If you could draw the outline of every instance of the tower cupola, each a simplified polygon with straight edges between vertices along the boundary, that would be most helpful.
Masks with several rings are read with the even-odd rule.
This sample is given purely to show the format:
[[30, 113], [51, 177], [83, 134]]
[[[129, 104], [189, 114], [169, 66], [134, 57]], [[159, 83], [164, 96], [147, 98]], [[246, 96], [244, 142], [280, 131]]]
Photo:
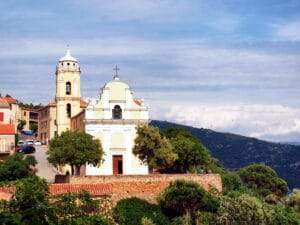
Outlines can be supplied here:
[[80, 67], [78, 62], [77, 59], [72, 56], [70, 50], [67, 50], [65, 56], [61, 57], [59, 60], [57, 67], [57, 71], [80, 71]]

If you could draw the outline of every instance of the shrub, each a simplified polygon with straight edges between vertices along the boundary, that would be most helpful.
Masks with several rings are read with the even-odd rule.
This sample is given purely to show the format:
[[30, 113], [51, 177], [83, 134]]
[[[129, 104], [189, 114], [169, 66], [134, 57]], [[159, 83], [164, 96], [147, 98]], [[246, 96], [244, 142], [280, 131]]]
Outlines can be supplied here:
[[238, 190], [243, 186], [242, 181], [238, 174], [233, 172], [229, 172], [222, 175], [223, 192], [225, 193], [225, 194], [230, 191], [234, 191]]
[[277, 174], [271, 167], [260, 164], [255, 164], [248, 166], [241, 169], [237, 172], [246, 186], [255, 190], [262, 196], [264, 197], [270, 194], [274, 194], [281, 197], [287, 194], [288, 190], [288, 188], [287, 184], [283, 179], [279, 178]]
[[26, 156], [23, 154], [18, 153], [16, 154], [8, 157], [6, 161], [0, 162], [0, 181], [13, 181], [19, 179], [28, 177], [32, 175], [33, 173], [31, 169], [31, 167], [36, 165], [38, 163], [37, 162], [33, 156]]
[[178, 181], [173, 182], [158, 196], [158, 200], [159, 204], [164, 211], [172, 217], [175, 216], [179, 216], [192, 213], [198, 210], [201, 210], [213, 212], [217, 210], [219, 206], [219, 201], [214, 196], [207, 192], [198, 184], [194, 182], [181, 180], [176, 180]]
[[299, 225], [300, 223], [295, 212], [289, 209], [279, 205], [272, 206], [265, 203], [259, 199], [255, 197], [251, 196], [247, 194], [243, 194], [235, 198], [231, 198], [226, 196], [221, 199], [221, 204], [218, 212], [216, 218], [216, 222], [213, 224], [222, 225], [249, 225], [247, 224], [256, 225], [263, 225], [261, 224], [270, 225]]
[[124, 199], [119, 201], [113, 210], [113, 217], [116, 222], [121, 225], [140, 225], [142, 224], [142, 220], [143, 218], [147, 218], [157, 225], [166, 225], [170, 224], [168, 218], [164, 216], [160, 209], [157, 205], [151, 204], [144, 200], [138, 198], [132, 197], [134, 198], [130, 198]]

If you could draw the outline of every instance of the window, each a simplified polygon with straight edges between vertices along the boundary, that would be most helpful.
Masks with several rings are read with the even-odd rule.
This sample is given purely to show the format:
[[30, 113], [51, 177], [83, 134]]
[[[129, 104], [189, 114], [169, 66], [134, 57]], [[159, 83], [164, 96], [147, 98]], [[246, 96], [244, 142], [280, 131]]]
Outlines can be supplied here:
[[0, 122], [3, 122], [4, 120], [4, 113], [2, 112], [0, 112]]
[[24, 116], [26, 116], [26, 112], [24, 110]]
[[115, 119], [122, 119], [122, 110], [120, 106], [119, 105], [115, 105], [113, 110], [112, 111], [112, 118]]
[[69, 119], [71, 116], [71, 105], [69, 102], [66, 107], [66, 112]]
[[66, 95], [71, 95], [71, 82], [67, 82], [66, 85]]
[[67, 63], [68, 67], [70, 64], [71, 63]]

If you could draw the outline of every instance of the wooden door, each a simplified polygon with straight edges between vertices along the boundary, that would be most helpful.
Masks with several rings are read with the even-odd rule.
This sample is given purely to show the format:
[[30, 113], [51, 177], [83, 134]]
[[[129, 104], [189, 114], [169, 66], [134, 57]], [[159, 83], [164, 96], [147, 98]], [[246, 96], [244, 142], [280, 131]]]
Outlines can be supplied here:
[[121, 155], [113, 155], [113, 175], [118, 175], [123, 174], [123, 156]]

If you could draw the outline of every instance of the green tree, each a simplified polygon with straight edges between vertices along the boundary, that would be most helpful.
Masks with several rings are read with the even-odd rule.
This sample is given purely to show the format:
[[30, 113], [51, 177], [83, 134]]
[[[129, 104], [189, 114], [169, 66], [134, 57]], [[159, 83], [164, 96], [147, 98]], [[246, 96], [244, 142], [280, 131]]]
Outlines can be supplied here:
[[38, 129], [38, 124], [36, 123], [30, 123], [29, 128], [33, 133], [36, 133]]
[[5, 161], [0, 161], [0, 181], [12, 181], [23, 178], [33, 175], [32, 167], [34, 167], [37, 163], [37, 162], [34, 157], [35, 156], [26, 156], [23, 154], [17, 153], [17, 154], [9, 156]]
[[230, 191], [235, 191], [240, 189], [243, 185], [242, 181], [238, 174], [234, 172], [228, 172], [224, 174], [222, 174], [222, 179], [223, 191], [225, 194], [229, 192]]
[[178, 157], [173, 165], [169, 170], [171, 172], [177, 173], [196, 172], [200, 170], [208, 170], [209, 166], [212, 162], [211, 156], [208, 150], [199, 142], [197, 138], [193, 137], [190, 133], [183, 129], [177, 128], [170, 128], [163, 131], [163, 133], [170, 141], [173, 147], [174, 151], [178, 156]]
[[137, 128], [137, 136], [135, 140], [134, 148], [133, 149], [133, 153], [138, 156], [141, 161], [148, 164], [150, 169], [154, 169], [163, 170], [171, 166], [177, 158], [177, 154], [173, 152], [173, 148], [167, 138], [160, 136], [159, 129], [151, 126], [141, 126]]
[[26, 178], [16, 183], [16, 190], [14, 195], [12, 199], [9, 203], [11, 212], [21, 219], [21, 224], [27, 225], [43, 225], [49, 224], [56, 221], [56, 217], [54, 212], [54, 208], [50, 204], [49, 200], [48, 185], [45, 180], [39, 178], [35, 176], [31, 176], [33, 177]]
[[287, 184], [283, 179], [279, 178], [277, 174], [271, 167], [261, 164], [255, 164], [242, 168], [238, 171], [238, 173], [242, 180], [245, 185], [249, 188], [253, 189], [258, 192], [258, 193], [264, 197], [265, 197], [270, 194], [274, 194], [281, 197], [287, 194], [288, 190], [288, 188]]
[[119, 201], [113, 209], [113, 217], [116, 222], [121, 225], [141, 225], [146, 223], [147, 224], [145, 220], [148, 220], [148, 224], [150, 223], [149, 220], [151, 220], [153, 224], [158, 225], [168, 225], [169, 221], [167, 217], [161, 212], [160, 207], [154, 204], [151, 204], [145, 200], [134, 197], [131, 198], [123, 199]]
[[227, 196], [222, 197], [220, 207], [216, 215], [211, 218], [212, 222], [207, 224], [228, 225], [249, 225], [247, 224], [256, 225], [284, 225], [282, 224], [291, 225], [299, 225], [300, 222], [295, 213], [287, 208], [279, 205], [272, 206], [265, 203], [261, 199], [245, 194], [232, 198]]
[[158, 197], [158, 201], [161, 208], [167, 212], [170, 216], [180, 216], [193, 213], [199, 210], [211, 212], [216, 212], [219, 206], [219, 202], [217, 198], [204, 190], [200, 185], [194, 182], [182, 180], [178, 180], [171, 183]]
[[65, 131], [60, 136], [56, 137], [50, 141], [49, 150], [47, 153], [49, 162], [56, 166], [61, 165], [69, 164], [72, 169], [72, 176], [74, 173], [74, 167], [75, 169], [75, 174], [80, 176], [80, 170], [81, 166], [87, 163], [91, 164], [95, 166], [102, 162], [103, 150], [100, 141], [97, 139], [93, 139], [92, 136], [83, 132], [79, 132]]
[[25, 125], [26, 125], [26, 121], [24, 120], [19, 120], [18, 123], [17, 128], [20, 132], [21, 131], [23, 130]]

